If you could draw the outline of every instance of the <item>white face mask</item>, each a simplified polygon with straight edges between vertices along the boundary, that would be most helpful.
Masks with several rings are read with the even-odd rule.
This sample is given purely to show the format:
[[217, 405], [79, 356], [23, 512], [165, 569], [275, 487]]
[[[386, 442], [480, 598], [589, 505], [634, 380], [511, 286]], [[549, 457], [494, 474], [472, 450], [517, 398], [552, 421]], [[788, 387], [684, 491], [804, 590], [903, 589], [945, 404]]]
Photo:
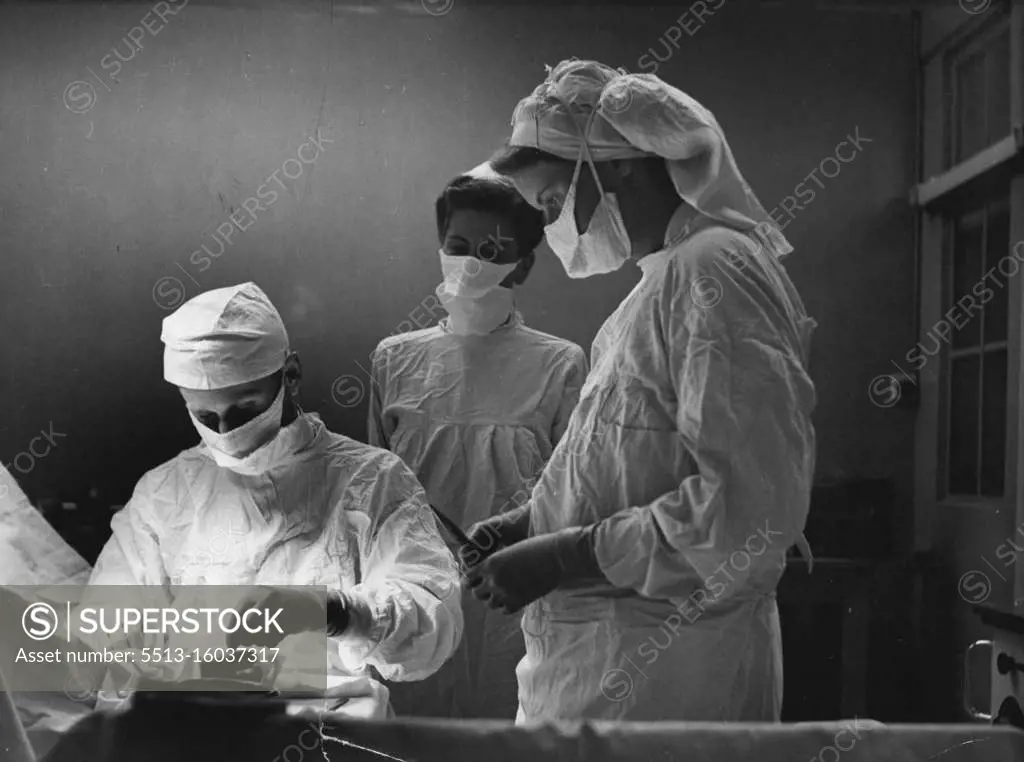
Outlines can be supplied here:
[[517, 268], [517, 263], [500, 265], [467, 256], [449, 256], [443, 250], [439, 252], [444, 280], [434, 291], [450, 316], [449, 325], [455, 334], [487, 334], [507, 321], [514, 308], [513, 290], [499, 285]]
[[546, 239], [570, 278], [584, 278], [620, 269], [630, 257], [632, 246], [614, 193], [604, 193], [595, 167], [587, 154], [587, 161], [590, 166], [601, 197], [585, 233], [579, 234], [574, 214], [579, 175], [583, 160], [582, 154], [577, 164], [570, 187], [557, 220], [545, 227]]
[[254, 475], [262, 473], [273, 467], [286, 453], [275, 445], [280, 438], [285, 386], [282, 380], [281, 387], [274, 401], [268, 409], [243, 425], [223, 434], [215, 431], [203, 424], [189, 411], [192, 422], [216, 463], [220, 466], [243, 474]]

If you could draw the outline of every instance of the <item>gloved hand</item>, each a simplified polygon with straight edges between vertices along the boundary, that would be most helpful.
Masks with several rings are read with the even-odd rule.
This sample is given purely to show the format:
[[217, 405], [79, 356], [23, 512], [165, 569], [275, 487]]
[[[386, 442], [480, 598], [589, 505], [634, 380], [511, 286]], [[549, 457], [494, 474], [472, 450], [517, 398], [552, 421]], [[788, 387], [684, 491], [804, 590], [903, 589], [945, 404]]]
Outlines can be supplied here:
[[598, 524], [585, 527], [574, 527], [522, 540], [490, 555], [471, 571], [468, 577], [474, 596], [488, 603], [490, 607], [511, 614], [560, 587], [577, 580], [589, 578], [600, 579], [604, 577], [597, 562], [594, 546], [594, 535]]
[[476, 544], [477, 548], [460, 548], [459, 553], [461, 559], [466, 566], [473, 567], [499, 550], [525, 540], [529, 536], [530, 505], [526, 504], [510, 511], [502, 513], [472, 525], [467, 533], [467, 537]]
[[344, 633], [350, 623], [348, 598], [341, 592], [332, 592], [325, 595], [321, 592], [291, 588], [262, 587], [247, 596], [235, 607], [240, 614], [248, 609], [269, 609], [271, 618], [279, 608], [282, 613], [274, 619], [283, 632], [278, 632], [274, 626], [264, 627], [265, 618], [250, 617], [254, 629], [260, 629], [255, 633], [248, 632], [244, 626], [227, 636], [227, 646], [232, 647], [252, 646], [257, 647], [274, 647], [287, 636], [304, 632], [323, 632], [332, 637]]

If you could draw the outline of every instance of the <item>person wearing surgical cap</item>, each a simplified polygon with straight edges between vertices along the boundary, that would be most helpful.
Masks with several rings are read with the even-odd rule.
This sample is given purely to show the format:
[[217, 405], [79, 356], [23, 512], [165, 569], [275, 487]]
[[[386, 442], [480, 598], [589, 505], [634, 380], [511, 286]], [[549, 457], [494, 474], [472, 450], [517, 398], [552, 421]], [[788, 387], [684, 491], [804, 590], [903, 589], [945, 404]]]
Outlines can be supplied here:
[[[448, 316], [432, 327], [383, 339], [374, 352], [368, 428], [370, 442], [399, 454], [419, 478], [431, 503], [463, 528], [521, 505], [563, 434], [587, 372], [586, 355], [578, 345], [527, 326], [515, 303], [515, 289], [525, 282], [544, 234], [542, 215], [523, 200], [513, 185], [484, 164], [450, 181], [435, 203], [442, 281], [435, 293]], [[514, 715], [518, 701], [514, 669], [525, 650], [517, 619], [483, 607], [463, 605], [466, 621], [463, 640], [452, 659], [428, 680], [394, 687], [392, 697], [397, 714], [479, 718], [506, 718]]]
[[527, 653], [519, 667], [519, 722], [573, 720], [779, 721], [782, 695], [781, 635], [775, 591], [793, 544], [811, 561], [804, 533], [815, 461], [814, 387], [806, 369], [813, 326], [780, 260], [792, 250], [741, 176], [720, 125], [705, 107], [655, 76], [626, 74], [594, 61], [562, 61], [515, 110], [509, 146], [491, 161], [495, 171], [510, 177], [527, 202], [546, 214], [546, 239], [572, 278], [589, 277], [638, 263], [641, 279], [600, 329], [591, 349], [591, 370], [569, 425], [526, 505], [471, 529], [470, 538], [497, 537], [496, 548], [470, 574], [476, 596], [502, 611], [522, 610]]
[[254, 585], [276, 604], [312, 605], [313, 594], [278, 587], [317, 585], [331, 590], [324, 612], [328, 630], [318, 634], [314, 654], [327, 654], [328, 688], [339, 681], [354, 688], [347, 698], [362, 699], [362, 716], [383, 717], [390, 711], [387, 689], [379, 680], [419, 680], [433, 673], [451, 656], [461, 636], [460, 574], [454, 558], [439, 534], [420, 484], [396, 455], [330, 432], [316, 414], [302, 412], [297, 400], [302, 368], [278, 312], [259, 286], [249, 283], [205, 292], [181, 306], [163, 322], [164, 379], [178, 388], [201, 442], [142, 476], [129, 503], [112, 519], [113, 534], [96, 563], [89, 585]]

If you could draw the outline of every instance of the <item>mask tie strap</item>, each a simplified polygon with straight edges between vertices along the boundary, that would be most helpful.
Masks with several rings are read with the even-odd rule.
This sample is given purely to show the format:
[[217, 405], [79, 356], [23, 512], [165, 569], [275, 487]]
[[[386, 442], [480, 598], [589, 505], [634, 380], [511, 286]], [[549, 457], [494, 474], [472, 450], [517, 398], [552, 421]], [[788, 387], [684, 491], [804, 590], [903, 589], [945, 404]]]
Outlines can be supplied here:
[[596, 109], [591, 112], [585, 125], [582, 129], [574, 116], [573, 122], [577, 129], [580, 130], [581, 144], [581, 153], [580, 157], [581, 161], [585, 158], [590, 168], [599, 192], [599, 202], [604, 199], [605, 193], [594, 162], [587, 138], [591, 126], [598, 115], [598, 110]]
[[[569, 102], [562, 102], [568, 113], [569, 117], [578, 133], [581, 141], [580, 152], [576, 164], [570, 188], [574, 189], [578, 182], [579, 176], [584, 160], [589, 164], [600, 194], [600, 199], [604, 198], [604, 192], [593, 161], [586, 136], [592, 124], [598, 113], [596, 109], [592, 110], [583, 126], [581, 126], [575, 110]], [[537, 116], [538, 130], [538, 135], [540, 134], [539, 123], [539, 116]], [[566, 197], [568, 201], [569, 194], [567, 192]]]

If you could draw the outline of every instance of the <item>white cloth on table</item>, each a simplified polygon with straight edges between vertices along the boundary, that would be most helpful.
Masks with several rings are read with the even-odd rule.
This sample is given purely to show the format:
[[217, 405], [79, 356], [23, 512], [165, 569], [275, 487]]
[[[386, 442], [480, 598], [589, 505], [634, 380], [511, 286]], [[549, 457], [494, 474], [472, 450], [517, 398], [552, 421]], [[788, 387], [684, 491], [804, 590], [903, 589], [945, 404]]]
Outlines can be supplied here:
[[[0, 586], [57, 586], [86, 584], [91, 571], [88, 563], [64, 540], [31, 503], [12, 475], [0, 464]], [[38, 754], [42, 755], [68, 727], [90, 711], [89, 704], [71, 700], [64, 693], [19, 691], [8, 695], [0, 685], [0, 699], [17, 712], [0, 718], [0, 748], [15, 762], [26, 752], [15, 750], [20, 738], [26, 738]]]
[[62, 585], [83, 584], [88, 580], [90, 568], [87, 562], [62, 538], [37, 509], [33, 507], [15, 479], [4, 466], [0, 464], [0, 584], [9, 586], [24, 585]]

